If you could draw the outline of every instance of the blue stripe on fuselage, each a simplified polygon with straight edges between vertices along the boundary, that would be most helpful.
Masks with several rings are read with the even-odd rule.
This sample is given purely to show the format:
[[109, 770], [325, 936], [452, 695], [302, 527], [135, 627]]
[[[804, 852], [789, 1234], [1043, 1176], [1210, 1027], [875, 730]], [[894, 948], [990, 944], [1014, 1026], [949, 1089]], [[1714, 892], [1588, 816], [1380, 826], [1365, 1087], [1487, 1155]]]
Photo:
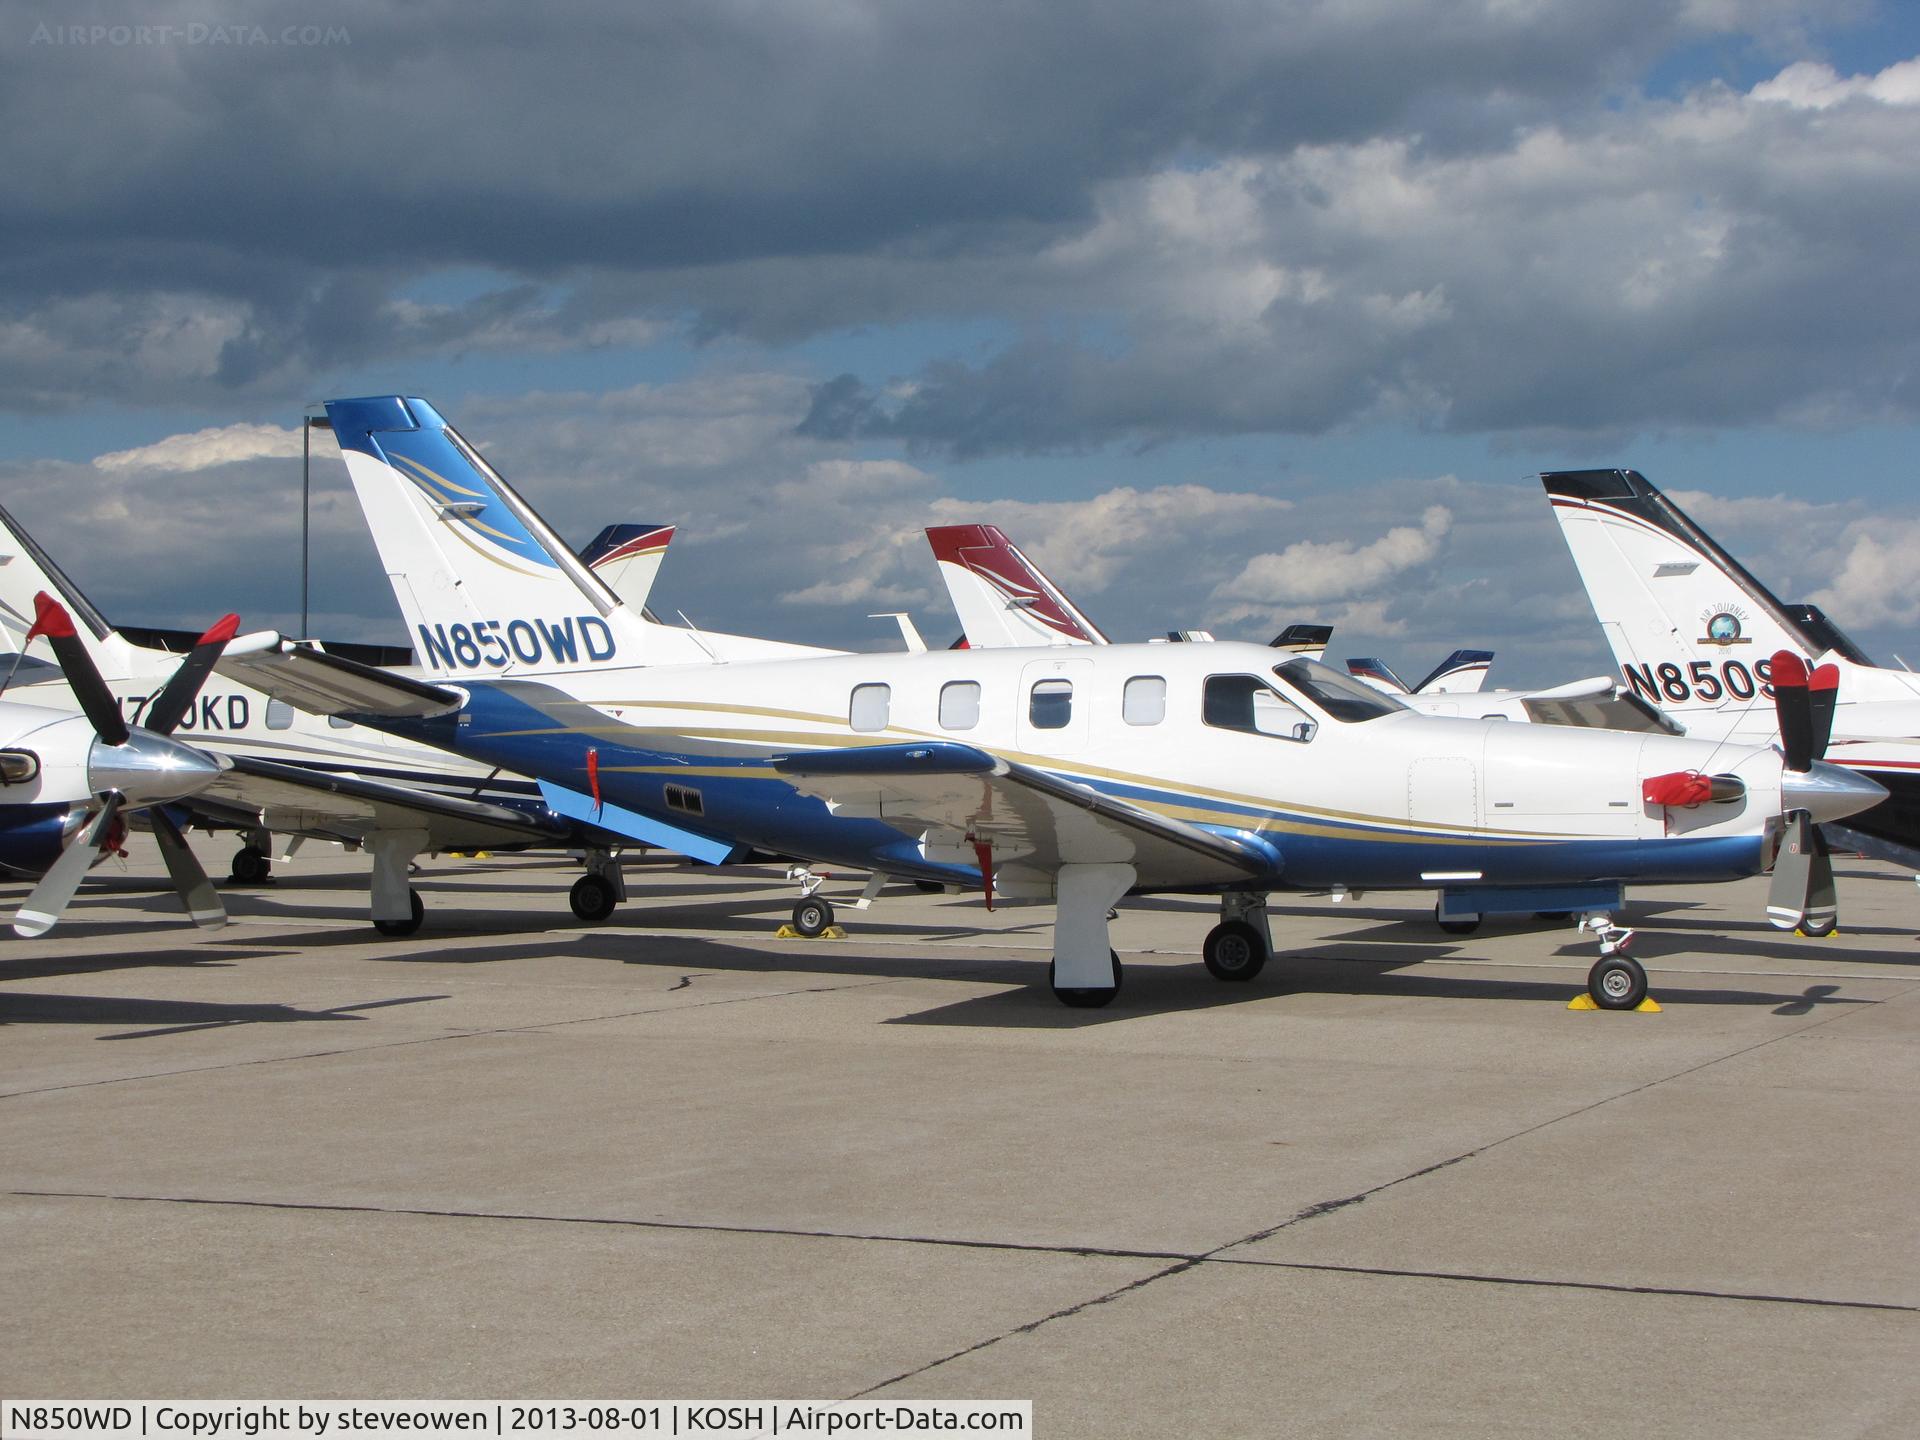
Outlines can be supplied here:
[[[767, 768], [767, 758], [793, 747], [764, 747], [751, 754], [712, 755], [638, 745], [621, 736], [559, 731], [554, 715], [518, 696], [505, 683], [469, 685], [465, 711], [425, 721], [359, 717], [380, 729], [586, 792], [586, 752], [597, 750], [600, 793], [616, 804], [714, 838], [822, 862], [897, 871], [963, 873], [921, 861], [914, 840], [884, 821], [839, 817]], [[1254, 831], [1281, 852], [1285, 869], [1263, 882], [1276, 888], [1321, 889], [1338, 883], [1365, 888], [1436, 889], [1421, 873], [1483, 871], [1489, 884], [1642, 883], [1719, 882], [1761, 872], [1765, 846], [1759, 836], [1541, 840], [1481, 845], [1394, 828], [1390, 822], [1345, 822], [1065, 772], [1062, 777], [1141, 804], [1210, 809], [1246, 817], [1245, 826], [1195, 822], [1218, 834]], [[663, 788], [669, 782], [699, 789], [705, 813], [697, 819], [665, 805]], [[1290, 832], [1294, 823], [1352, 829], [1333, 836]], [[666, 773], [633, 773], [625, 767], [661, 767]], [[673, 774], [694, 768], [727, 773]], [[574, 704], [543, 686], [559, 702]]]

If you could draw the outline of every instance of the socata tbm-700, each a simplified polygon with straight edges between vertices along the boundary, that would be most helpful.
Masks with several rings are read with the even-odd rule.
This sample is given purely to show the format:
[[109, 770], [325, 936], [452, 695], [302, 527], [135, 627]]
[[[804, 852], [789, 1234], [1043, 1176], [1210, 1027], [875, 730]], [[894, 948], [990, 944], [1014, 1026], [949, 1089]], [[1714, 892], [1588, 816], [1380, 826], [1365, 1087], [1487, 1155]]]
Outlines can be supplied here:
[[1250, 980], [1271, 954], [1264, 904], [1271, 891], [1429, 889], [1470, 905], [1475, 895], [1591, 914], [1602, 951], [1589, 987], [1605, 1007], [1638, 1004], [1646, 978], [1609, 919], [1624, 883], [1722, 882], [1768, 869], [1790, 811], [1834, 819], [1876, 802], [1881, 788], [1830, 765], [1790, 768], [1772, 745], [1725, 746], [1678, 738], [1425, 716], [1326, 666], [1237, 643], [834, 655], [734, 662], [663, 656], [654, 628], [598, 580], [468, 443], [423, 400], [392, 396], [328, 402], [327, 413], [427, 673], [420, 678], [350, 666], [289, 641], [230, 650], [221, 668], [296, 705], [335, 712], [537, 778], [552, 807], [649, 840], [664, 824], [725, 854], [755, 850], [1055, 904], [1052, 988], [1069, 1005], [1103, 1005], [1119, 991], [1122, 970], [1108, 942], [1109, 909], [1129, 893], [1218, 893], [1222, 917], [1204, 942], [1206, 967], [1221, 980]]

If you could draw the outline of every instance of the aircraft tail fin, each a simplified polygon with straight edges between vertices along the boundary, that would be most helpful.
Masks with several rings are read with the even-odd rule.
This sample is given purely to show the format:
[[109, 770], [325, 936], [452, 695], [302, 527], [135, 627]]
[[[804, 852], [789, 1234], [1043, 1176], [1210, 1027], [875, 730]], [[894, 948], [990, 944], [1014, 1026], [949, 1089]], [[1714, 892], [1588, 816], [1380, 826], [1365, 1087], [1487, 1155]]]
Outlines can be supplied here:
[[53, 559], [10, 513], [0, 506], [0, 628], [13, 650], [24, 651], [26, 632], [33, 626], [36, 610], [34, 595], [43, 591], [58, 597], [73, 619], [77, 636], [103, 675], [125, 677], [131, 672], [134, 647], [119, 633]]
[[628, 608], [651, 618], [647, 601], [677, 527], [627, 523], [608, 525], [578, 552], [578, 558], [597, 574]]
[[1100, 644], [1110, 643], [1096, 625], [995, 525], [967, 524], [930, 527], [926, 533], [971, 648]]
[[1269, 644], [1271, 648], [1279, 649], [1289, 654], [1315, 660], [1322, 659], [1333, 632], [1333, 626], [1307, 623], [1295, 623], [1287, 626]]
[[1346, 668], [1351, 675], [1376, 688], [1391, 694], [1402, 695], [1410, 693], [1405, 683], [1381, 659], [1370, 657], [1353, 657], [1346, 660]]
[[424, 669], [444, 675], [527, 674], [642, 662], [649, 658], [649, 627], [588, 565], [584, 564], [478, 451], [423, 399], [391, 395], [327, 401], [328, 418]]
[[1482, 689], [1495, 652], [1460, 648], [1447, 657], [1412, 691], [1416, 694], [1452, 694], [1477, 692]]
[[1641, 474], [1630, 469], [1543, 472], [1542, 483], [1615, 659], [1635, 693], [1670, 711], [1749, 703], [1768, 681], [1767, 656], [1785, 649], [1817, 660], [1830, 654], [1869, 668], [1873, 662], [1811, 607], [1785, 605]]

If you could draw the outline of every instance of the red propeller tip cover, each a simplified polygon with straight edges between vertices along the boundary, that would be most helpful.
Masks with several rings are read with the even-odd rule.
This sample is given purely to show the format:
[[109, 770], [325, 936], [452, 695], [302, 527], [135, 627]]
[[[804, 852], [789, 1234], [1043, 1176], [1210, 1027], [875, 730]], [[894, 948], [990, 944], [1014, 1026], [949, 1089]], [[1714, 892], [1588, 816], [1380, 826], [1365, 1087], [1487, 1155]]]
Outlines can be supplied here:
[[1685, 807], [1700, 804], [1711, 798], [1712, 786], [1710, 778], [1697, 772], [1672, 772], [1643, 780], [1643, 799], [1648, 803], [1672, 808]]
[[1812, 671], [1808, 682], [1811, 690], [1817, 692], [1836, 691], [1839, 681], [1838, 667], [1830, 663], [1819, 666]]
[[1808, 684], [1808, 672], [1804, 661], [1796, 654], [1784, 650], [1775, 653], [1771, 660], [1771, 672], [1772, 682], [1776, 687], [1801, 688]]
[[37, 592], [35, 598], [36, 620], [25, 637], [29, 641], [38, 636], [43, 636], [64, 638], [75, 634], [73, 623], [66, 609], [45, 592]]
[[198, 644], [203, 645], [215, 643], [223, 643], [232, 639], [239, 629], [239, 617], [235, 614], [230, 613], [218, 621], [201, 636]]

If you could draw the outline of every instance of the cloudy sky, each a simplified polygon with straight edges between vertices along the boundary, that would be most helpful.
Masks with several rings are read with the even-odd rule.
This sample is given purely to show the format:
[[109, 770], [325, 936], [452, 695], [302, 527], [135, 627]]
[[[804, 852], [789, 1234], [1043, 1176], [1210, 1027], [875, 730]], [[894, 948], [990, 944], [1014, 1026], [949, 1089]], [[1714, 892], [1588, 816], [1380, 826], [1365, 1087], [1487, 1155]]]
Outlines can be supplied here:
[[[186, 626], [235, 607], [250, 625], [294, 625], [299, 607], [299, 416], [327, 396], [402, 391], [428, 396], [576, 543], [614, 519], [682, 525], [654, 598], [706, 626], [879, 649], [892, 638], [867, 612], [909, 607], [937, 644], [956, 630], [918, 528], [974, 517], [1005, 525], [1117, 637], [1194, 625], [1261, 641], [1292, 619], [1336, 623], [1335, 655], [1375, 653], [1420, 674], [1456, 644], [1497, 649], [1496, 682], [1546, 682], [1609, 667], [1534, 473], [1573, 466], [1636, 465], [1788, 598], [1818, 598], [1879, 657], [1920, 658], [1920, 369], [1920, 14], [1895, 0], [1035, 0], [898, 5], [890, 0], [591, 0], [545, 13], [497, 1], [29, 4], [0, 20], [0, 497], [116, 619]], [[403, 638], [337, 457], [315, 462], [313, 629], [344, 638]]]

